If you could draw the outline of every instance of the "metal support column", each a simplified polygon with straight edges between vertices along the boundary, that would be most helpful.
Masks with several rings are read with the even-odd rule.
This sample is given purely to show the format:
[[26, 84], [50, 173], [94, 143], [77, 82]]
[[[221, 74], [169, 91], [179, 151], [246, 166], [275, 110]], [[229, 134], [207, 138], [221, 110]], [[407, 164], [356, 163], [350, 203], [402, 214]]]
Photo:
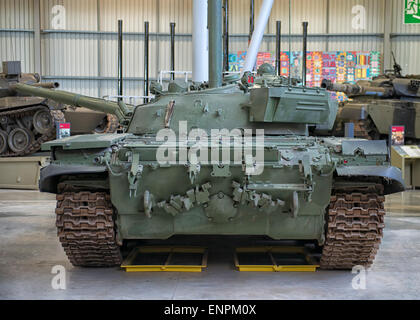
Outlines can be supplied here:
[[156, 43], [155, 45], [156, 51], [155, 58], [156, 62], [155, 67], [156, 72], [159, 72], [160, 62], [160, 38], [158, 35], [160, 32], [160, 1], [156, 1], [156, 30], [155, 39]]
[[209, 36], [209, 87], [214, 88], [221, 87], [222, 85], [223, 55], [222, 54], [222, 0], [209, 0], [208, 5], [208, 14]]
[[[326, 7], [326, 34], [329, 35], [330, 33], [330, 0], [327, 0]], [[326, 44], [326, 46], [325, 46], [327, 53], [329, 50], [329, 37], [327, 36], [325, 40]]]
[[302, 83], [304, 87], [306, 86], [307, 66], [307, 40], [308, 26], [308, 22], [303, 22], [303, 52], [302, 67], [303, 65], [302, 72]]
[[229, 72], [229, 0], [224, 0], [224, 71]]
[[193, 0], [193, 19], [192, 42], [192, 81], [198, 83], [209, 82], [209, 40], [208, 33], [209, 35], [208, 26], [208, 0]]
[[385, 19], [384, 28], [384, 47], [383, 70], [381, 71], [385, 72], [385, 70], [391, 70], [393, 65], [391, 52], [392, 52], [391, 44], [392, 20], [392, 5], [391, 1], [385, 1], [384, 8]]
[[254, 30], [255, 11], [255, 0], [250, 0], [250, 21], [249, 38], [249, 42], [251, 41]]
[[[121, 96], [123, 95], [123, 42], [122, 38], [123, 38], [122, 32], [123, 28], [123, 22], [122, 20], [118, 20], [118, 95]], [[122, 101], [122, 98], [119, 98], [118, 101]]]
[[277, 21], [276, 24], [276, 69], [277, 75], [281, 75], [281, 21]]
[[[99, 34], [97, 42], [97, 75], [99, 79], [102, 75], [101, 68], [101, 62], [102, 58], [101, 53], [101, 46], [102, 36]], [[97, 0], [97, 31], [100, 32], [100, 0]], [[102, 81], [98, 79], [97, 84], [98, 88], [97, 89], [97, 94], [98, 98], [101, 98], [102, 85]]]
[[[145, 23], [145, 28], [144, 33], [145, 31], [144, 42], [144, 92], [143, 96], [148, 96], [149, 94], [149, 23], [147, 20]], [[145, 98], [143, 102], [148, 103], [148, 98]]]
[[[171, 65], [170, 69], [171, 71], [175, 71], [175, 28], [176, 24], [174, 23], [170, 23], [170, 29], [171, 47]], [[173, 72], [171, 75], [171, 80], [175, 80], [175, 75]]]
[[40, 33], [41, 35], [40, 16], [40, 0], [34, 0], [34, 4], [33, 2], [34, 8], [34, 23], [33, 21], [34, 27], [34, 71], [35, 73], [39, 73], [42, 78], [42, 69], [41, 48], [41, 38]]

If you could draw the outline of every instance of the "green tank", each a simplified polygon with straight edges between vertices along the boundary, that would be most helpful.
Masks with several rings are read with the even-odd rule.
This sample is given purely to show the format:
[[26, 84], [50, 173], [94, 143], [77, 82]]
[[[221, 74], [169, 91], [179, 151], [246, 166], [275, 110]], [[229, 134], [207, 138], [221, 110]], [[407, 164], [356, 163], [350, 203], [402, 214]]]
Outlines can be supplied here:
[[209, 1], [210, 51], [210, 80], [208, 84], [187, 86], [173, 81], [166, 92], [158, 85], [151, 86], [156, 98], [147, 104], [131, 108], [122, 103], [116, 103], [60, 91], [17, 85], [18, 92], [45, 97], [61, 102], [114, 114], [126, 129], [125, 134], [93, 135], [70, 137], [44, 144], [43, 149], [52, 152], [52, 163], [41, 171], [40, 191], [57, 194], [56, 221], [60, 241], [73, 266], [117, 267], [122, 262], [121, 249], [129, 240], [150, 239], [167, 239], [175, 235], [267, 236], [276, 240], [302, 240], [316, 243], [321, 254], [320, 264], [323, 269], [350, 269], [356, 265], [369, 266], [373, 261], [383, 234], [384, 222], [384, 195], [405, 190], [400, 171], [389, 165], [386, 142], [356, 139], [312, 137], [308, 135], [310, 127], [321, 125], [332, 128], [339, 107], [325, 89], [298, 86], [287, 79], [262, 70], [256, 78], [246, 72], [238, 82], [232, 77], [222, 81], [220, 0]]
[[373, 140], [386, 139], [389, 134], [390, 127], [394, 125], [405, 126], [405, 137], [407, 143], [417, 144], [420, 143], [420, 121], [417, 116], [420, 112], [420, 75], [414, 75], [401, 76], [399, 65], [396, 64], [394, 73], [389, 73], [375, 78], [371, 81], [359, 81], [355, 84], [335, 84], [325, 79], [322, 83], [322, 87], [330, 91], [343, 92], [348, 96], [350, 100], [345, 102], [340, 103], [340, 106], [335, 127], [331, 134], [338, 136], [343, 136], [345, 123], [355, 123], [355, 137], [369, 139]]

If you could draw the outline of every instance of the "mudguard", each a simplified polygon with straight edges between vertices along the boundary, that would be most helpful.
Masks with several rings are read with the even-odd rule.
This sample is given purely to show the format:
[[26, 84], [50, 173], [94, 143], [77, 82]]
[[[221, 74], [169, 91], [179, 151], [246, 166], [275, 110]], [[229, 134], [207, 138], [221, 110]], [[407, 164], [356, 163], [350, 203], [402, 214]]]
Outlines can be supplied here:
[[57, 193], [58, 178], [63, 175], [82, 174], [103, 173], [107, 171], [107, 167], [97, 166], [62, 166], [52, 164], [42, 169], [41, 170], [40, 175], [39, 188], [41, 192]]
[[336, 171], [338, 176], [345, 177], [380, 177], [384, 179], [385, 194], [389, 194], [394, 193], [405, 191], [405, 187], [401, 172], [398, 168], [390, 166], [343, 166], [341, 167], [337, 167]]

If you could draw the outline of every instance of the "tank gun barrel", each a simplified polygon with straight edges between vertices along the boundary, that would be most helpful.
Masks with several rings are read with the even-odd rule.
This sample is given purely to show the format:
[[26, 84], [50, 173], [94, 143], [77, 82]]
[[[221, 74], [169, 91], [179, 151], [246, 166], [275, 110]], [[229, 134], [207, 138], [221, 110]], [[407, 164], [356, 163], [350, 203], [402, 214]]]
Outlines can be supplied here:
[[13, 84], [13, 89], [22, 94], [47, 98], [60, 103], [71, 105], [78, 107], [84, 107], [93, 110], [116, 115], [120, 122], [124, 122], [131, 114], [131, 110], [121, 101], [117, 103], [105, 100], [59, 90], [55, 90], [47, 89], [41, 86], [34, 86], [22, 84]]
[[57, 82], [47, 82], [45, 83], [39, 83], [31, 84], [31, 86], [36, 87], [38, 87], [48, 89], [55, 89], [59, 87], [59, 83]]
[[330, 91], [338, 92], [342, 92], [350, 96], [372, 96], [384, 98], [392, 97], [394, 94], [394, 90], [391, 88], [383, 87], [363, 86], [355, 84], [341, 84], [333, 83], [329, 80], [325, 79], [322, 82], [321, 87]]

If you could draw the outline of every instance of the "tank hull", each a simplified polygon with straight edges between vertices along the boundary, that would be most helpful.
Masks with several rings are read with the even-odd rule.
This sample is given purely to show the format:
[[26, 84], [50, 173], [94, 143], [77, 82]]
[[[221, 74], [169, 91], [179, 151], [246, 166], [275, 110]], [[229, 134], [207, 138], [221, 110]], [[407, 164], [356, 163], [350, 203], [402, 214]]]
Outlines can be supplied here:
[[[400, 177], [380, 173], [362, 182], [356, 182], [360, 176], [366, 177], [366, 171], [354, 172], [347, 177], [344, 168], [351, 172], [355, 166], [372, 171], [372, 167], [385, 169], [393, 168], [386, 165], [387, 152], [384, 142], [363, 141], [356, 147], [353, 140], [280, 137], [264, 137], [264, 142], [254, 145], [264, 150], [263, 171], [256, 176], [248, 175], [242, 161], [239, 165], [233, 160], [223, 165], [211, 163], [201, 164], [199, 170], [192, 171], [188, 163], [158, 164], [157, 156], [161, 147], [172, 148], [162, 143], [155, 143], [155, 137], [145, 137], [127, 134], [123, 135], [91, 135], [67, 138], [45, 144], [45, 148], [53, 151], [55, 161], [53, 165], [42, 171], [41, 182], [42, 191], [58, 193], [88, 191], [107, 191], [110, 195], [110, 200], [118, 213], [116, 220], [119, 241], [126, 239], [166, 239], [174, 235], [265, 235], [275, 239], [317, 240], [321, 245], [325, 240], [325, 213], [336, 183], [350, 183], [349, 188], [363, 187], [367, 184], [389, 184], [388, 193], [404, 189]], [[367, 155], [361, 158], [351, 153], [352, 148], [364, 150]], [[236, 145], [232, 143], [229, 147], [219, 149], [220, 153], [227, 149], [233, 156]], [[113, 146], [116, 151], [112, 157], [109, 149]], [[209, 156], [214, 146], [208, 145]], [[345, 158], [347, 165], [342, 164]], [[377, 165], [383, 161], [382, 167]]]

